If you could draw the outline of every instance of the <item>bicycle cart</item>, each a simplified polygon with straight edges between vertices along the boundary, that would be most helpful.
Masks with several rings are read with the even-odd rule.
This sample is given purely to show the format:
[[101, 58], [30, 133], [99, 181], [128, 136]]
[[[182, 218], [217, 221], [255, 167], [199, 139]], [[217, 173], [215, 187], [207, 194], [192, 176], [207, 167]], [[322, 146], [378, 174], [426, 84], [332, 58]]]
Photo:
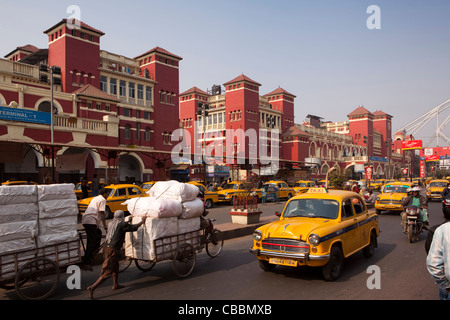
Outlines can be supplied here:
[[[177, 276], [183, 278], [189, 276], [192, 272], [196, 264], [196, 252], [199, 253], [205, 248], [208, 255], [212, 258], [216, 257], [222, 250], [224, 241], [222, 231], [214, 229], [212, 221], [215, 220], [205, 219], [201, 229], [190, 232], [160, 238], [153, 240], [153, 249], [149, 256], [145, 259], [134, 256], [127, 256], [135, 261], [136, 267], [142, 271], [148, 271], [152, 269], [158, 261], [172, 260], [172, 269]], [[142, 257], [145, 255], [139, 254], [137, 255]]]
[[0, 287], [7, 289], [14, 289], [20, 298], [27, 300], [41, 300], [50, 297], [56, 290], [59, 284], [60, 274], [61, 270], [71, 265], [79, 263], [81, 259], [79, 240], [76, 240], [55, 244], [39, 248], [23, 250], [13, 251], [0, 255]]

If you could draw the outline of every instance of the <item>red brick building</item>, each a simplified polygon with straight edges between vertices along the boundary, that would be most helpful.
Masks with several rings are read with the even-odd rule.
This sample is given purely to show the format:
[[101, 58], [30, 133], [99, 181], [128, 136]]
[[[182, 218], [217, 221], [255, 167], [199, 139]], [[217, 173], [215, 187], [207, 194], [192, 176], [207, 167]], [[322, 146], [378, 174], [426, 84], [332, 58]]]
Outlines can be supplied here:
[[2, 181], [10, 179], [23, 180], [30, 178], [35, 181], [42, 182], [51, 175], [51, 163], [54, 163], [54, 182], [78, 182], [81, 176], [92, 178], [94, 173], [112, 183], [120, 181], [143, 181], [165, 179], [172, 165], [170, 155], [171, 148], [170, 135], [179, 125], [179, 62], [183, 59], [160, 47], [156, 47], [133, 58], [101, 50], [101, 39], [105, 33], [81, 21], [79, 29], [64, 19], [43, 32], [48, 38], [48, 48], [41, 49], [28, 45], [16, 48], [0, 60], [0, 104], [8, 114], [12, 109], [34, 112], [50, 112], [51, 91], [49, 83], [42, 82], [43, 76], [51, 76], [40, 65], [57, 66], [61, 69], [60, 84], [54, 86], [53, 144], [52, 144], [50, 124], [26, 122], [18, 118], [9, 119], [0, 117], [0, 142], [1, 146], [0, 167], [0, 177]]

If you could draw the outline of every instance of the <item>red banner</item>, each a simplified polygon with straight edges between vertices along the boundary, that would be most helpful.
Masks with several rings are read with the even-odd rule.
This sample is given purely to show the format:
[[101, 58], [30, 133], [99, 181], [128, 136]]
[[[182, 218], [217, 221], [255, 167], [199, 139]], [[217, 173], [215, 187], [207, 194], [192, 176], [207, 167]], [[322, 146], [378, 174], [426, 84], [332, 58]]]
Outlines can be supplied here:
[[425, 162], [424, 160], [420, 160], [420, 178], [425, 178]]
[[432, 161], [440, 161], [440, 156], [438, 155], [433, 155], [429, 156], [426, 156], [426, 160], [427, 162]]
[[409, 141], [402, 141], [402, 150], [420, 149], [422, 149], [422, 140], [413, 140]]
[[373, 171], [372, 167], [367, 167], [365, 168], [366, 172], [366, 180], [372, 180], [372, 177]]

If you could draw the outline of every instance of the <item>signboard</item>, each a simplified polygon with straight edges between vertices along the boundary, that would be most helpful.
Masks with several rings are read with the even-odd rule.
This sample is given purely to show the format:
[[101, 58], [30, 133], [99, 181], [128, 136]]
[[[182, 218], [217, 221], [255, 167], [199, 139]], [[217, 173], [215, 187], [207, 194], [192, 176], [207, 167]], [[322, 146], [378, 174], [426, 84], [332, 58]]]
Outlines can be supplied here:
[[425, 160], [421, 159], [420, 162], [420, 178], [425, 178]]
[[372, 167], [369, 166], [365, 168], [366, 172], [366, 180], [372, 180], [373, 171]]
[[434, 161], [440, 161], [440, 156], [438, 155], [433, 155], [429, 156], [426, 156], [426, 160], [427, 162]]
[[49, 113], [26, 109], [22, 109], [7, 107], [0, 106], [0, 119], [4, 120], [28, 122], [42, 124], [51, 124], [51, 114]]
[[413, 140], [409, 141], [402, 141], [402, 150], [423, 149], [422, 148], [422, 140]]

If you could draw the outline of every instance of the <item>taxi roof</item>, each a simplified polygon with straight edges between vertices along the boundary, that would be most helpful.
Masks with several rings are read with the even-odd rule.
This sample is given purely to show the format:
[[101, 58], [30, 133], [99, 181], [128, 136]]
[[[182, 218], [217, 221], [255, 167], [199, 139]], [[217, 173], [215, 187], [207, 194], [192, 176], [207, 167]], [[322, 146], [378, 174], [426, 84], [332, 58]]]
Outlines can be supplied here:
[[[326, 188], [327, 192], [325, 193], [310, 193], [308, 192], [297, 195], [290, 199], [311, 198], [318, 198], [337, 199], [344, 199], [355, 195], [360, 197], [360, 195], [352, 191], [345, 190], [327, 189]], [[317, 188], [320, 189], [322, 188]]]

